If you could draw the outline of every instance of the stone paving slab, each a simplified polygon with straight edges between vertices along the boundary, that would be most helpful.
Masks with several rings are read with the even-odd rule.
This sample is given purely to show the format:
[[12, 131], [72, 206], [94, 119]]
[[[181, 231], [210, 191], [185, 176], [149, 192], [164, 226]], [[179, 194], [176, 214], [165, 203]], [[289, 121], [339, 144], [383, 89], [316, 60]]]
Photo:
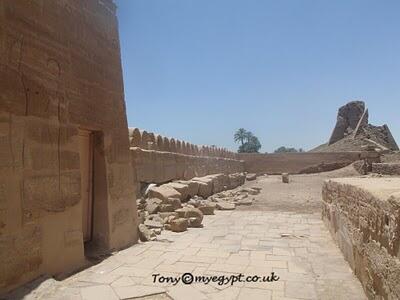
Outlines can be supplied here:
[[[164, 230], [158, 241], [142, 243], [116, 253], [98, 264], [59, 282], [52, 279], [45, 281], [46, 290], [38, 288], [25, 292], [25, 299], [73, 299], [86, 300], [117, 299], [218, 299], [261, 299], [265, 300], [314, 299], [348, 299], [357, 300], [366, 299], [362, 287], [343, 258], [342, 254], [334, 243], [318, 214], [300, 214], [292, 212], [238, 211], [217, 211], [215, 216], [205, 216], [203, 228], [192, 228], [183, 233], [174, 233]], [[154, 283], [152, 274], [160, 274], [166, 276], [179, 277], [188, 271], [198, 276], [228, 276], [237, 274], [266, 276], [273, 272], [281, 279], [273, 283], [255, 282], [242, 282], [231, 285], [220, 285], [214, 282], [208, 284], [198, 283], [186, 285], [181, 282], [174, 286], [165, 282]], [[19, 293], [24, 293], [22, 288]]]

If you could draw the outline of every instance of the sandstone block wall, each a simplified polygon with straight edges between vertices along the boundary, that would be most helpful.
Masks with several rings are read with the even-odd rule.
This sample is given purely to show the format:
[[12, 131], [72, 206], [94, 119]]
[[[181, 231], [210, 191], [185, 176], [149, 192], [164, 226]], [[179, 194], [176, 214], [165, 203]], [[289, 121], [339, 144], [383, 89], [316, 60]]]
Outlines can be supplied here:
[[136, 216], [136, 204], [134, 200], [133, 173], [130, 164], [128, 132], [124, 101], [118, 32], [115, 6], [111, 0], [31, 1], [1, 0], [0, 5], [0, 267], [0, 292], [44, 274], [52, 275], [70, 271], [82, 265], [84, 258], [84, 247], [82, 237], [82, 222], [80, 160], [78, 140], [78, 128], [90, 129], [95, 135], [94, 156], [94, 208], [93, 241], [99, 247], [106, 250], [127, 246], [137, 239], [136, 226], [132, 216]]
[[307, 173], [316, 173], [325, 171], [329, 171], [343, 167], [352, 163], [358, 160], [368, 159], [370, 161], [379, 161], [380, 157], [380, 154], [373, 152], [307, 152], [303, 153], [281, 153], [265, 154], [251, 153], [247, 154], [243, 153], [237, 154], [238, 159], [244, 160], [245, 170], [250, 173], [265, 174], [263, 173], [271, 174], [292, 173], [290, 174]]
[[375, 173], [386, 175], [400, 175], [400, 164], [399, 162], [397, 163], [373, 163], [372, 166], [372, 172]]
[[343, 178], [326, 181], [323, 187], [323, 210], [322, 215], [325, 222], [357, 277], [359, 278], [369, 299], [400, 299], [400, 178]]
[[[174, 180], [187, 180], [196, 177], [219, 173], [230, 174], [244, 171], [244, 164], [242, 161], [235, 159], [236, 154], [223, 149], [213, 147], [193, 145], [185, 142], [177, 141], [172, 138], [161, 137], [145, 131], [140, 131], [136, 129], [130, 129], [131, 157], [132, 168], [134, 171], [135, 180], [138, 185], [141, 183], [163, 183]], [[145, 137], [158, 137], [156, 139], [151, 138], [152, 142], [141, 142], [147, 138]]]

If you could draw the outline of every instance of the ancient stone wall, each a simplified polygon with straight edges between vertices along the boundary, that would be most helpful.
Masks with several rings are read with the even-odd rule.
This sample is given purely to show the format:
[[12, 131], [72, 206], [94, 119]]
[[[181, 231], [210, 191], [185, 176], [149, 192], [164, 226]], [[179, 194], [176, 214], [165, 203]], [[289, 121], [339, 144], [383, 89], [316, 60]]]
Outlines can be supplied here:
[[396, 163], [373, 163], [372, 166], [372, 172], [375, 173], [386, 175], [400, 175], [400, 163], [398, 162]]
[[292, 173], [290, 174], [307, 173], [316, 173], [325, 171], [329, 171], [340, 168], [350, 164], [355, 161], [360, 160], [367, 159], [371, 161], [379, 161], [380, 154], [374, 152], [307, 152], [303, 153], [285, 153], [263, 154], [247, 154], [243, 153], [236, 155], [239, 159], [244, 161], [246, 171], [250, 173], [265, 174], [263, 173], [271, 174]]
[[357, 277], [359, 278], [369, 299], [400, 299], [400, 178], [342, 178], [326, 181], [323, 188], [323, 210], [322, 215], [325, 222]]
[[130, 164], [128, 132], [124, 101], [118, 32], [115, 6], [111, 0], [41, 1], [26, 1], [4, 0], [0, 2], [0, 266], [0, 292], [44, 274], [52, 275], [71, 271], [84, 263], [84, 247], [82, 235], [82, 218], [80, 160], [78, 137], [78, 129], [90, 130], [94, 136], [94, 172], [93, 243], [103, 251], [123, 247], [137, 241], [137, 233], [133, 218], [136, 214], [132, 171]]
[[196, 177], [219, 173], [230, 174], [244, 171], [244, 166], [243, 162], [236, 159], [236, 154], [220, 148], [204, 146], [199, 146], [177, 140], [173, 138], [167, 138], [157, 135], [136, 129], [130, 129], [131, 161], [136, 183], [163, 183], [178, 179], [187, 180]]

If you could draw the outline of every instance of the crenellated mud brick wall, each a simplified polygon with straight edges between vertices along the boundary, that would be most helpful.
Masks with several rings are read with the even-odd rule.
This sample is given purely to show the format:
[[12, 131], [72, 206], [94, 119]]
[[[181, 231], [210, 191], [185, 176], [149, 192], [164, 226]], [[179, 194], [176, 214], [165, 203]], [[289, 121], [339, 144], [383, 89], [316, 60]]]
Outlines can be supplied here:
[[140, 189], [140, 183], [165, 183], [174, 180], [187, 180], [196, 177], [220, 173], [229, 174], [236, 173], [245, 171], [243, 162], [237, 159], [237, 154], [221, 148], [194, 145], [187, 142], [164, 137], [143, 131], [136, 128], [129, 128], [131, 159], [132, 166], [138, 189]]

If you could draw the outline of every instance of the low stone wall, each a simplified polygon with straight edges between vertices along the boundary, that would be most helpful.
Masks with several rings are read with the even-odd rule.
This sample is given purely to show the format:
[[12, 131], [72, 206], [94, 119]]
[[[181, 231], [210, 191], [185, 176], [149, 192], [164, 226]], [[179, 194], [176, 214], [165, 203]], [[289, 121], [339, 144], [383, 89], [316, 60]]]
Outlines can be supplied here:
[[400, 175], [400, 163], [373, 163], [372, 166], [372, 172], [375, 173], [386, 175]]
[[187, 180], [199, 176], [204, 176], [219, 173], [229, 174], [236, 173], [244, 172], [244, 165], [242, 161], [228, 158], [214, 157], [207, 157], [175, 153], [150, 150], [145, 150], [135, 147], [130, 147], [131, 157], [131, 163], [134, 171], [135, 181], [138, 183], [163, 183], [175, 180]]
[[293, 174], [306, 173], [312, 173], [329, 171], [343, 167], [359, 160], [367, 159], [374, 162], [379, 162], [380, 154], [375, 152], [308, 152], [304, 153], [285, 153], [263, 154], [237, 154], [238, 159], [244, 160], [245, 170], [250, 173], [263, 174], [274, 174], [289, 173]]
[[326, 224], [354, 272], [361, 282], [368, 298], [373, 299], [400, 299], [400, 178], [341, 178], [327, 181], [323, 187], [323, 209], [322, 216]]

